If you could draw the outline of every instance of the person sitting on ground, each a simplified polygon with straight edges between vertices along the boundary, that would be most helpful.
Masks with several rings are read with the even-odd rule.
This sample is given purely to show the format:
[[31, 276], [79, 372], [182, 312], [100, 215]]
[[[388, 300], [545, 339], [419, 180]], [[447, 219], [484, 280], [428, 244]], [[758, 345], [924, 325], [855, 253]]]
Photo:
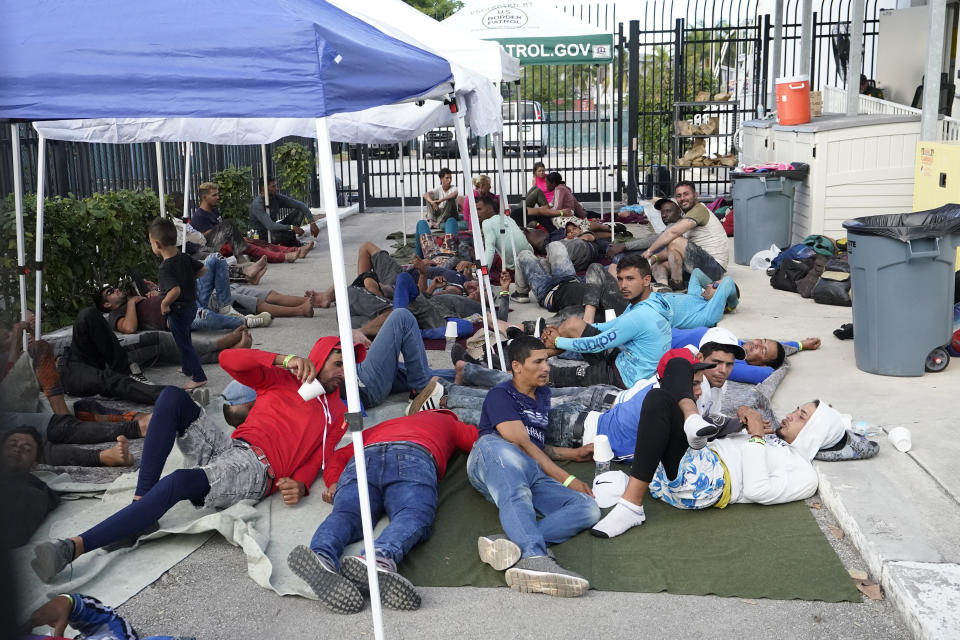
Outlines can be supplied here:
[[554, 209], [566, 211], [571, 211], [573, 215], [579, 218], [583, 218], [587, 217], [587, 213], [575, 197], [572, 192], [563, 180], [562, 175], [558, 172], [550, 172], [546, 177], [546, 183], [548, 190], [554, 191], [554, 196], [552, 205]]
[[554, 197], [554, 191], [546, 182], [547, 172], [542, 162], [537, 162], [534, 166], [534, 185], [526, 194], [524, 200], [526, 208], [526, 222], [523, 218], [523, 207], [511, 207], [511, 215], [518, 224], [525, 224], [529, 226], [537, 223], [549, 232], [557, 228], [552, 219], [561, 216], [569, 216], [574, 215], [573, 209], [564, 209], [551, 205]]
[[[491, 191], [492, 186], [490, 176], [483, 174], [479, 174], [473, 178], [474, 190], [474, 200], [476, 201], [482, 198], [489, 198], [493, 203], [493, 208], [498, 213], [500, 209], [500, 197]], [[468, 230], [472, 230], [472, 219], [469, 198], [464, 197], [462, 205], [462, 213], [463, 217], [466, 222]]]
[[28, 634], [36, 628], [46, 626], [53, 627], [53, 636], [62, 637], [68, 625], [81, 633], [84, 640], [197, 640], [191, 637], [153, 636], [148, 637], [140, 636], [126, 619], [117, 614], [115, 610], [92, 596], [76, 593], [58, 595], [34, 611], [20, 630], [22, 634]]
[[[2, 382], [19, 366], [23, 366], [25, 370], [12, 374], [22, 376], [23, 372], [32, 370], [43, 391], [51, 410], [56, 414], [70, 414], [64, 398], [64, 388], [56, 366], [56, 362], [52, 346], [46, 340], [35, 340], [31, 331], [35, 324], [35, 318], [32, 312], [27, 312], [27, 320], [17, 322], [7, 331], [0, 331], [0, 359], [4, 365], [0, 373], [0, 412], [9, 409], [5, 406], [8, 393], [14, 396], [19, 396], [24, 390], [22, 386], [23, 378], [17, 379], [11, 378], [9, 387]], [[11, 399], [19, 407], [33, 409], [29, 402], [21, 406], [19, 397]], [[27, 339], [27, 353], [23, 353], [23, 344], [25, 335]]]
[[[226, 508], [242, 500], [259, 500], [277, 491], [282, 495], [284, 504], [293, 505], [309, 492], [309, 488], [347, 428], [343, 419], [346, 409], [337, 391], [343, 380], [343, 360], [339, 338], [326, 336], [315, 343], [308, 358], [249, 349], [222, 351], [220, 364], [234, 379], [256, 391], [258, 398], [234, 432], [228, 436], [183, 390], [166, 386], [157, 402], [146, 437], [133, 503], [78, 536], [37, 544], [31, 566], [43, 582], [50, 582], [61, 570], [83, 554], [119, 541], [134, 541], [142, 532], [155, 530], [158, 519], [179, 501], [186, 500], [199, 507]], [[174, 442], [183, 454], [187, 466], [161, 478], [163, 467]], [[306, 403], [297, 392], [302, 384], [319, 380], [324, 393]], [[363, 361], [364, 349], [357, 347], [357, 361]]]
[[778, 504], [808, 498], [817, 491], [818, 475], [811, 462], [820, 449], [834, 446], [845, 434], [844, 418], [836, 410], [820, 400], [805, 403], [789, 414], [775, 430], [765, 424], [758, 411], [742, 407], [738, 416], [748, 432], [707, 441], [718, 430], [700, 416], [694, 403], [693, 376], [696, 366], [681, 357], [668, 362], [660, 389], [651, 390], [645, 399], [637, 429], [637, 444], [627, 489], [612, 510], [590, 530], [593, 535], [604, 538], [615, 537], [644, 522], [643, 498], [649, 488], [652, 496], [678, 508], [701, 509], [713, 506], [722, 508], [731, 503]]
[[[438, 482], [443, 476], [450, 457], [457, 451], [469, 452], [477, 438], [477, 427], [461, 422], [451, 411], [437, 410], [389, 420], [364, 430], [363, 437], [372, 520], [376, 523], [384, 514], [391, 520], [374, 542], [379, 589], [383, 605], [393, 610], [417, 610], [422, 598], [411, 582], [397, 572], [397, 565], [412, 548], [430, 537], [438, 501]], [[358, 483], [352, 444], [336, 450], [323, 472], [327, 486], [321, 497], [333, 505], [333, 510], [316, 529], [309, 546], [299, 545], [289, 554], [287, 561], [292, 571], [306, 582], [324, 605], [338, 613], [358, 613], [365, 603], [361, 592], [369, 585], [365, 554], [341, 558], [345, 546], [362, 539]]]
[[[237, 308], [246, 315], [246, 326], [253, 328], [257, 326], [269, 326], [271, 319], [275, 317], [313, 317], [312, 302], [305, 296], [293, 296], [282, 294], [277, 291], [230, 283], [226, 261], [218, 255], [212, 255], [204, 261], [207, 271], [198, 281], [198, 299], [204, 308], [225, 315], [237, 315]], [[250, 321], [257, 317], [260, 321]]]
[[31, 472], [37, 462], [41, 449], [42, 438], [35, 429], [28, 427], [0, 433], [0, 494], [3, 498], [4, 525], [0, 529], [0, 549], [6, 551], [26, 544], [45, 520], [46, 516], [60, 504], [59, 495]]
[[451, 170], [445, 166], [438, 171], [439, 184], [436, 188], [425, 192], [422, 197], [428, 203], [427, 216], [431, 228], [440, 228], [447, 219], [458, 219], [457, 199], [459, 194], [458, 189], [452, 182], [453, 176]]
[[669, 225], [641, 255], [651, 261], [655, 267], [657, 282], [663, 282], [668, 277], [672, 288], [682, 289], [682, 272], [692, 273], [694, 268], [700, 268], [711, 280], [720, 280], [725, 273], [729, 258], [728, 238], [720, 220], [699, 201], [694, 184], [689, 181], [680, 181], [674, 189], [679, 211], [675, 211], [674, 203], [668, 199], [658, 200], [655, 206], [661, 213], [664, 223]]
[[[305, 235], [305, 230], [301, 227], [309, 224], [309, 232], [315, 237], [319, 234], [319, 228], [314, 221], [309, 207], [304, 203], [279, 193], [276, 177], [270, 176], [267, 181], [267, 187], [269, 198], [269, 213], [266, 208], [263, 186], [260, 182], [259, 194], [251, 203], [249, 209], [249, 226], [259, 234], [261, 240], [267, 239], [270, 231], [270, 242], [278, 245], [298, 248], [298, 258], [304, 258], [314, 246], [312, 241], [301, 243], [299, 238]], [[294, 210], [278, 221], [282, 208]]]
[[202, 234], [205, 240], [206, 249], [212, 253], [220, 252], [227, 244], [232, 254], [238, 256], [247, 250], [247, 243], [235, 221], [222, 218], [219, 209], [219, 186], [212, 182], [205, 182], [198, 186], [199, 205], [194, 209], [190, 219], [190, 226]]
[[[600, 513], [589, 486], [557, 465], [546, 452], [544, 438], [550, 401], [548, 354], [543, 344], [532, 336], [520, 336], [509, 344], [509, 358], [513, 378], [491, 389], [483, 403], [478, 439], [467, 460], [467, 473], [470, 484], [498, 508], [504, 534], [484, 535], [477, 541], [480, 560], [499, 570], [506, 570], [505, 579], [512, 590], [566, 597], [582, 596], [590, 587], [588, 580], [560, 566], [547, 551], [547, 545], [562, 543], [599, 520]], [[553, 457], [583, 460], [592, 457], [592, 446], [577, 450], [551, 451]]]
[[671, 327], [678, 329], [687, 329], [703, 327], [712, 327], [718, 323], [726, 311], [731, 311], [739, 305], [739, 289], [729, 274], [718, 281], [712, 281], [698, 268], [694, 268], [690, 275], [690, 282], [686, 293], [669, 293], [662, 296], [672, 311]]
[[492, 264], [495, 255], [500, 255], [502, 270], [514, 270], [516, 277], [516, 290], [510, 295], [513, 300], [520, 303], [529, 302], [529, 288], [520, 269], [516, 266], [515, 257], [522, 251], [534, 251], [524, 233], [510, 216], [499, 216], [499, 202], [482, 196], [476, 199], [478, 219], [480, 220], [484, 243], [485, 261], [488, 266]]
[[182, 373], [192, 378], [184, 387], [185, 391], [205, 386], [207, 379], [191, 340], [192, 325], [198, 314], [196, 279], [203, 275], [206, 269], [203, 264], [180, 252], [176, 242], [176, 228], [169, 218], [156, 218], [150, 226], [149, 235], [152, 252], [163, 259], [158, 270], [158, 276], [161, 300], [160, 311], [167, 319], [167, 325], [176, 342], [181, 355]]

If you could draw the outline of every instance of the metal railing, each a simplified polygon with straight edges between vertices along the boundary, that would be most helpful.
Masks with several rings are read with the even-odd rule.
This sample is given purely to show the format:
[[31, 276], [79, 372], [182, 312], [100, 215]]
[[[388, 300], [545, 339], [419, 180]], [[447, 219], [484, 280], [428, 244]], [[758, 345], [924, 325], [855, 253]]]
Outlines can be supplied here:
[[[887, 115], [914, 115], [918, 117], [922, 115], [922, 110], [897, 103], [865, 95], [859, 95], [858, 114]], [[823, 88], [823, 108], [825, 112], [845, 113], [847, 94], [846, 89], [828, 85]], [[947, 116], [939, 116], [938, 141], [953, 141], [960, 140], [960, 119]]]

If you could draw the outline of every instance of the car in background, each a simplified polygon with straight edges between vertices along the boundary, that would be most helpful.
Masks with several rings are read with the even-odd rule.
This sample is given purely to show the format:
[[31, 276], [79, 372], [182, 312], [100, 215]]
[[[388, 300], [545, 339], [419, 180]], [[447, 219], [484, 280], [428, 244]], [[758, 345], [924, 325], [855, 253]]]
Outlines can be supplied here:
[[502, 106], [502, 111], [504, 127], [503, 132], [503, 140], [504, 154], [520, 154], [527, 151], [532, 151], [541, 156], [547, 155], [548, 145], [544, 123], [547, 119], [540, 102], [526, 100], [512, 101], [505, 100]]
[[[456, 158], [460, 157], [459, 147], [456, 140], [454, 129], [450, 127], [442, 127], [427, 132], [424, 136], [422, 153], [424, 157], [432, 156], [441, 157], [451, 157]], [[479, 154], [479, 137], [471, 136], [468, 128], [468, 151], [471, 156]]]

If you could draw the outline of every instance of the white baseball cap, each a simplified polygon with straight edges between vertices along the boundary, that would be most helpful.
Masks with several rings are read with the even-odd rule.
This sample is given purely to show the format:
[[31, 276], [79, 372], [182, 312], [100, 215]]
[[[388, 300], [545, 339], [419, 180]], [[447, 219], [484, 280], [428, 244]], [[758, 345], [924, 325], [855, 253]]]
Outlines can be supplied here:
[[730, 330], [720, 327], [713, 327], [706, 331], [699, 344], [701, 350], [706, 345], [711, 343], [730, 347], [736, 358], [741, 360], [745, 359], [745, 352], [736, 336]]
[[628, 475], [622, 471], [615, 470], [602, 473], [594, 478], [592, 489], [594, 494], [595, 499], [599, 507], [606, 508], [614, 506], [620, 498], [626, 489], [629, 479]]

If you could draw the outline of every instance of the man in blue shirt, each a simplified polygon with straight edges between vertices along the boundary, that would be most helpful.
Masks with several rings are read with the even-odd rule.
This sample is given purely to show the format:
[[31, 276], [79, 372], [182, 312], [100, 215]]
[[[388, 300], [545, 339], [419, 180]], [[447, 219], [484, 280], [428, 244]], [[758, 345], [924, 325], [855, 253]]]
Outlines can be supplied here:
[[546, 347], [583, 353], [586, 365], [571, 367], [554, 367], [551, 371], [551, 384], [557, 387], [608, 384], [628, 389], [639, 380], [652, 376], [662, 355], [670, 348], [672, 310], [660, 294], [650, 293], [651, 271], [648, 261], [640, 256], [627, 256], [617, 266], [617, 278], [622, 295], [630, 302], [623, 314], [609, 322], [589, 324], [576, 317], [569, 318], [560, 328], [547, 327], [541, 336]]
[[479, 438], [468, 458], [467, 471], [471, 484], [498, 508], [505, 535], [482, 536], [478, 541], [479, 558], [497, 570], [506, 570], [505, 580], [513, 590], [565, 597], [578, 597], [589, 589], [589, 582], [583, 577], [560, 566], [547, 551], [547, 545], [561, 543], [599, 521], [600, 512], [588, 485], [562, 469], [550, 458], [584, 460], [592, 456], [592, 445], [575, 449], [546, 449], [545, 438], [550, 401], [548, 353], [541, 341], [529, 336], [521, 336], [510, 342], [508, 355], [513, 378], [492, 388], [484, 401], [478, 430]]

